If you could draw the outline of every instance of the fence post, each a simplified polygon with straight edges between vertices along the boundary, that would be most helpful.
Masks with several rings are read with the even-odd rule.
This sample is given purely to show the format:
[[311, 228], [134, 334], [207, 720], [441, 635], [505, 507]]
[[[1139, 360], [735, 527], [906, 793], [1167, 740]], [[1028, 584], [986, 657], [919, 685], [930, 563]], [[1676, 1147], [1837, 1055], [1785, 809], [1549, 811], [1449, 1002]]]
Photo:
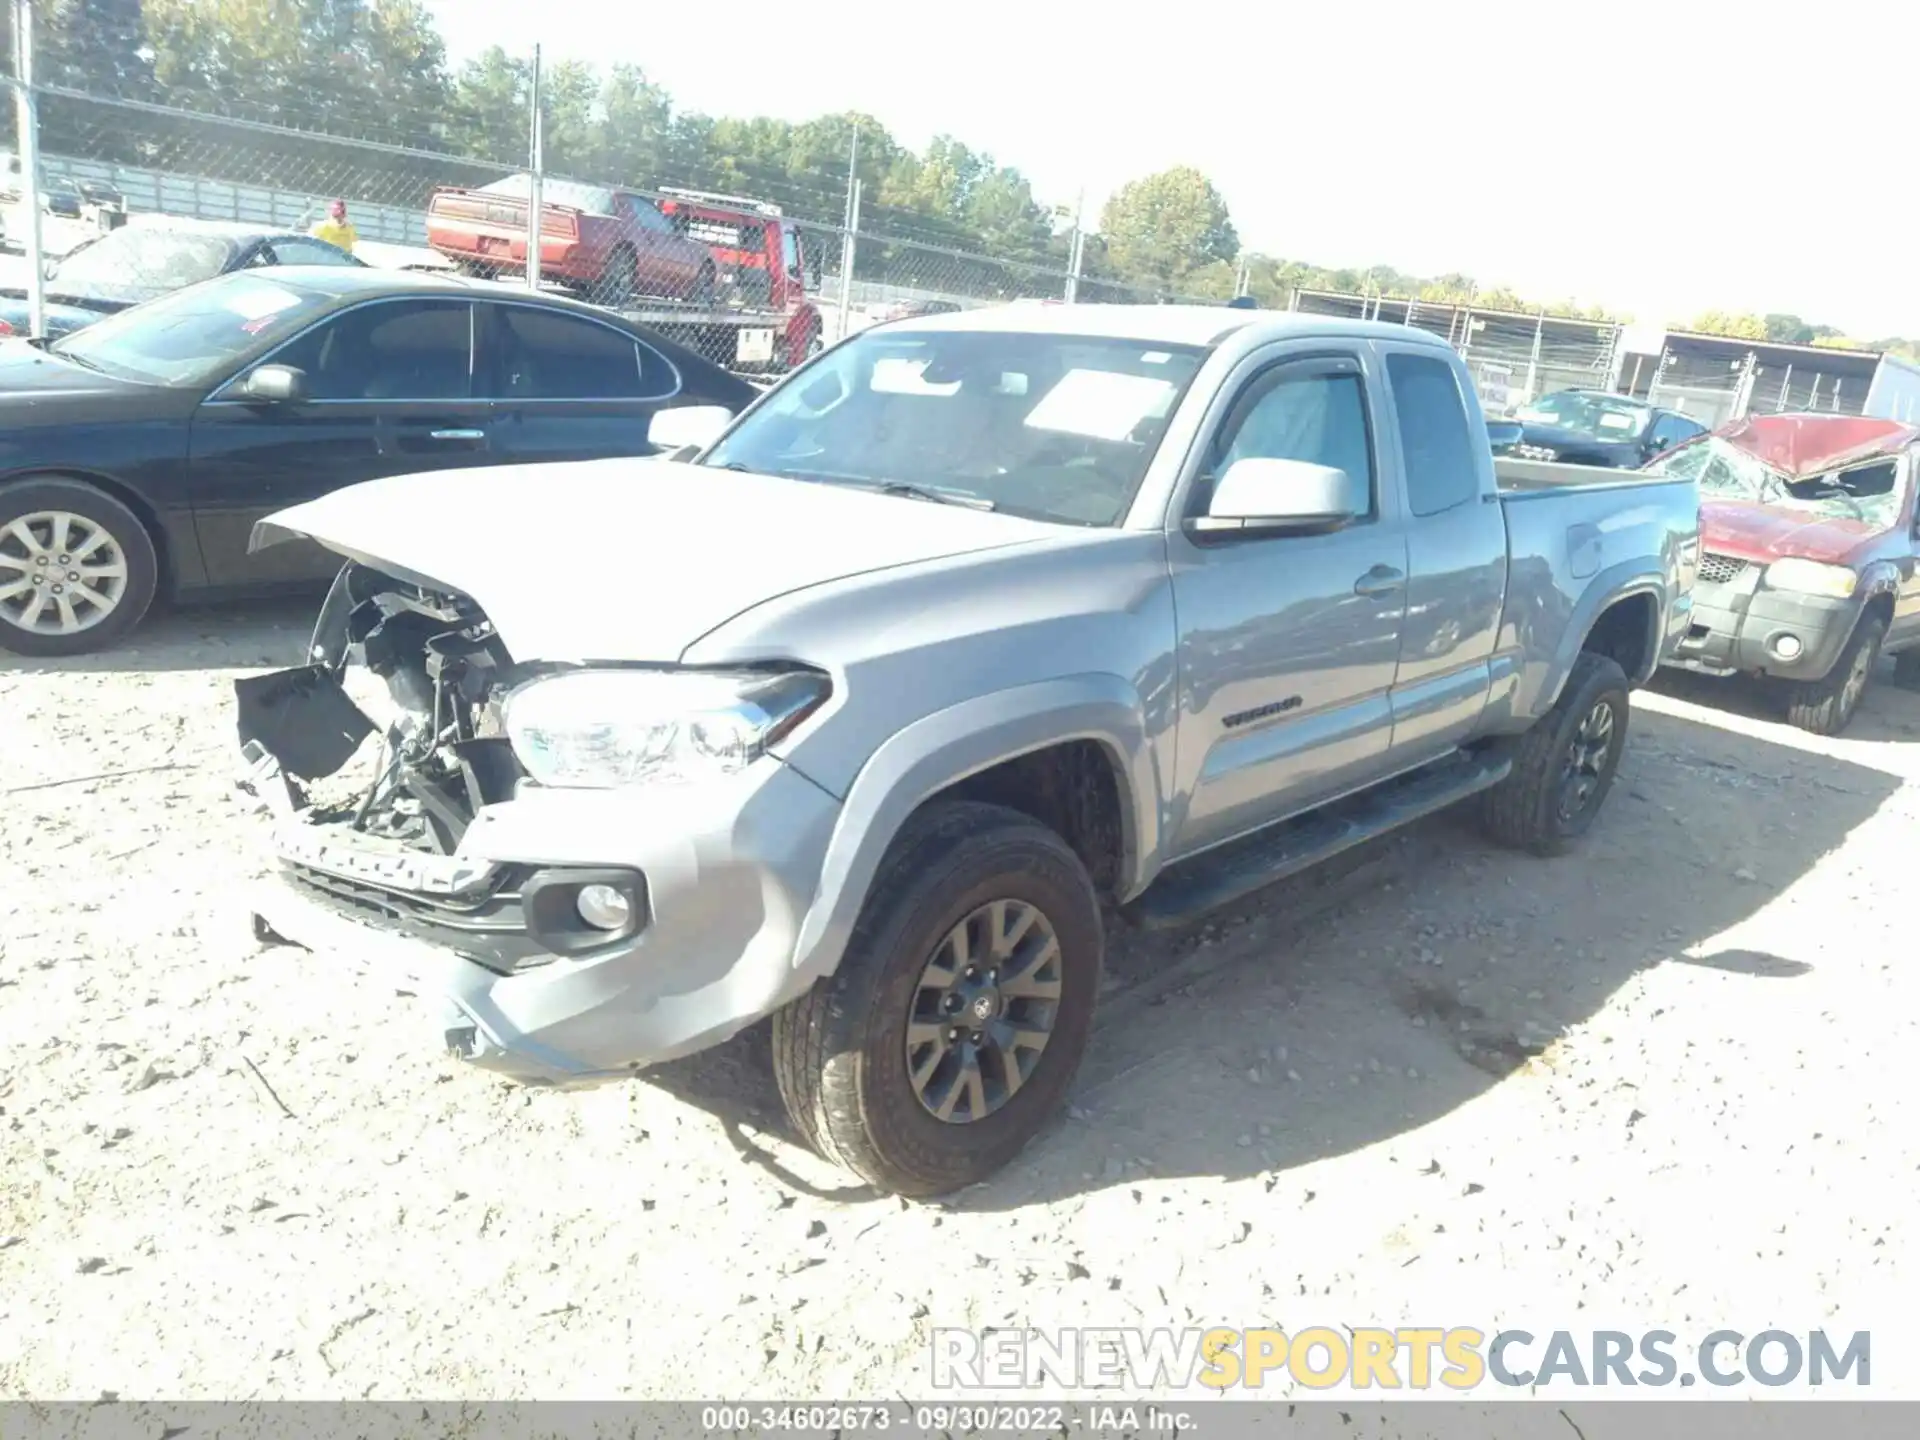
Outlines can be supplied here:
[[854, 273], [857, 256], [857, 237], [863, 182], [856, 176], [850, 182], [841, 264], [838, 339], [844, 339], [849, 332]]
[[526, 280], [527, 288], [537, 291], [541, 286], [543, 218], [543, 111], [541, 90], [542, 76], [541, 47], [536, 43], [533, 52], [530, 86], [530, 132]]
[[1536, 398], [1537, 375], [1542, 355], [1544, 322], [1544, 307], [1536, 318], [1536, 329], [1531, 348], [1527, 371], [1526, 396], [1529, 403]]
[[45, 338], [45, 259], [42, 227], [40, 166], [37, 127], [37, 108], [32, 86], [33, 12], [32, 0], [13, 0], [13, 20], [15, 40], [15, 88], [18, 156], [27, 232], [23, 243], [28, 272], [26, 282], [31, 337]]

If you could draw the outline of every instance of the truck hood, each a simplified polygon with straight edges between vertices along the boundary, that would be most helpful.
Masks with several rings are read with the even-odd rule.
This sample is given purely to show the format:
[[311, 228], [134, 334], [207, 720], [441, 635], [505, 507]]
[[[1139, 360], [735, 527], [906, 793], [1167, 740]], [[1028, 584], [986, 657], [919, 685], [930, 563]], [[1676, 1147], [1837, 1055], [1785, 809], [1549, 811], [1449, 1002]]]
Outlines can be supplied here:
[[1885, 531], [1852, 518], [1824, 517], [1805, 511], [1744, 501], [1708, 500], [1701, 503], [1701, 547], [1706, 550], [1759, 562], [1783, 558], [1801, 558], [1829, 563], [1849, 564], [1857, 553]]
[[254, 528], [253, 550], [297, 534], [389, 574], [465, 594], [484, 609], [515, 661], [672, 663], [705, 634], [757, 605], [795, 591], [859, 574], [1057, 537], [1060, 527], [1013, 517], [839, 487], [642, 457], [579, 462], [494, 467], [392, 477], [363, 483], [269, 515]]

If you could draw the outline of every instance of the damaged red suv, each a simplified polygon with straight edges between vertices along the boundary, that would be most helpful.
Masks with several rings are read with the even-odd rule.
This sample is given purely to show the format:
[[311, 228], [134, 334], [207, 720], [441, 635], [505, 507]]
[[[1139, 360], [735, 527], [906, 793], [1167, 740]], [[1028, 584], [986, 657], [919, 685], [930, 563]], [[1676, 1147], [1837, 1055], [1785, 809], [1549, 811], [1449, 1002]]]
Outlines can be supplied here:
[[1690, 630], [1667, 663], [1714, 675], [1747, 674], [1785, 682], [1790, 723], [1816, 734], [1838, 734], [1853, 719], [1881, 654], [1894, 655], [1896, 682], [1920, 689], [1920, 573], [1916, 566], [1915, 474], [1920, 428], [1888, 420], [1843, 415], [1793, 414], [1747, 417], [1687, 443], [1648, 464], [1647, 472], [1697, 480], [1702, 497], [1699, 565]]

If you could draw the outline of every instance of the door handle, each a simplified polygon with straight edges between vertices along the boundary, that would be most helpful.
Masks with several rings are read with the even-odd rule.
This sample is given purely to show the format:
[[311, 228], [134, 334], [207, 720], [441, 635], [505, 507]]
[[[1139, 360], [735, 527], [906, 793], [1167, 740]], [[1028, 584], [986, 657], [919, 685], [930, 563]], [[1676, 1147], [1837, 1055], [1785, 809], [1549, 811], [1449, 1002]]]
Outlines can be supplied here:
[[452, 429], [441, 429], [430, 432], [430, 438], [437, 441], [478, 441], [486, 439], [486, 431], [479, 429], [471, 429], [456, 428]]
[[1382, 564], [1374, 566], [1354, 583], [1353, 591], [1356, 595], [1369, 598], [1380, 598], [1399, 590], [1404, 586], [1405, 574], [1398, 569]]

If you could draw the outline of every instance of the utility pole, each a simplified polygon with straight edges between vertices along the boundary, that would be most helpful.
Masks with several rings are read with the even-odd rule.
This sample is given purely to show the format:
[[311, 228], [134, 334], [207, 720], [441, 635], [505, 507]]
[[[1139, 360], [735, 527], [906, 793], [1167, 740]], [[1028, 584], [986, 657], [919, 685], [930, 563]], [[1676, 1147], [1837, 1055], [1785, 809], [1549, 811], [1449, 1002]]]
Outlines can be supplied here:
[[37, 117], [32, 75], [34, 17], [32, 0], [13, 0], [13, 24], [15, 40], [15, 91], [19, 161], [24, 218], [28, 230], [23, 243], [28, 266], [26, 283], [31, 335], [37, 339], [45, 337], [45, 265], [42, 228], [40, 159], [38, 150]]
[[538, 291], [542, 278], [543, 192], [543, 120], [541, 47], [536, 43], [533, 52], [530, 85], [530, 152], [526, 278], [527, 288]]
[[856, 117], [852, 130], [846, 203], [843, 219], [843, 245], [842, 250], [838, 338], [843, 339], [849, 332], [851, 314], [853, 277], [856, 261], [856, 241], [862, 186], [857, 172], [859, 131]]

